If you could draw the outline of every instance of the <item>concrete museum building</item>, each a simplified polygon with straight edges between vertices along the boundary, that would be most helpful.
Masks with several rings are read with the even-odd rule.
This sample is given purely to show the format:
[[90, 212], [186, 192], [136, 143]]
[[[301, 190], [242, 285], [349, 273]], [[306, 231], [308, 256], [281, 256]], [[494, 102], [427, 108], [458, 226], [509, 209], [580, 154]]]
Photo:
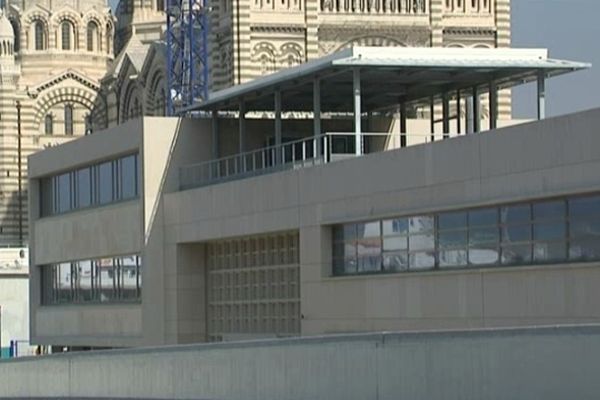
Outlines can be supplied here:
[[[600, 121], [599, 110], [544, 120], [546, 79], [587, 68], [588, 64], [549, 58], [546, 49], [446, 49], [350, 46], [327, 56], [219, 91], [190, 110], [197, 118], [142, 117], [29, 157], [31, 241], [31, 333], [33, 343], [77, 349], [136, 346], [352, 332], [598, 323], [599, 242], [600, 191], [598, 139], [594, 129]], [[538, 121], [499, 128], [501, 92], [529, 81], [537, 85]], [[413, 119], [418, 110], [435, 108], [428, 121]], [[484, 96], [490, 100], [486, 124], [481, 111]]]

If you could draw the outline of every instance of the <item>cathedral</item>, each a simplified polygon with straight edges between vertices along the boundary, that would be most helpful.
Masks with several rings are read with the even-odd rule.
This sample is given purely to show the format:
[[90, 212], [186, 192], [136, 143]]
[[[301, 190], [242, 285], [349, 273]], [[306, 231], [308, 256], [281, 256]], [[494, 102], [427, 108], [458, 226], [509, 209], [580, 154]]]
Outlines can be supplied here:
[[[165, 54], [166, 0], [121, 0], [114, 12], [105, 0], [0, 0], [0, 246], [19, 246], [27, 243], [27, 156], [41, 149], [119, 124], [142, 115], [163, 116], [166, 112], [167, 99]], [[510, 0], [210, 0], [210, 84], [213, 91], [249, 81], [263, 75], [318, 58], [352, 45], [464, 47], [489, 48], [510, 47]], [[499, 113], [505, 117], [510, 116], [510, 95], [500, 97]]]

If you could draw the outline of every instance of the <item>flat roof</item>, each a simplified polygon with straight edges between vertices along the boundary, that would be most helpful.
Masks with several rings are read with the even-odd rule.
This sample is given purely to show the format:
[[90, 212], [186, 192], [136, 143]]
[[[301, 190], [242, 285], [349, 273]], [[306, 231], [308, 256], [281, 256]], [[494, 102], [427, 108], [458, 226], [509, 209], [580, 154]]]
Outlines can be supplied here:
[[313, 81], [318, 77], [321, 81], [321, 111], [347, 111], [352, 104], [353, 72], [358, 67], [361, 72], [362, 110], [373, 111], [389, 108], [401, 102], [410, 103], [424, 103], [432, 97], [438, 97], [445, 93], [461, 91], [470, 92], [475, 85], [483, 91], [493, 80], [501, 90], [536, 80], [541, 71], [547, 78], [579, 70], [590, 68], [592, 64], [549, 58], [547, 49], [404, 48], [400, 47], [352, 47], [321, 58], [262, 77], [249, 82], [211, 93], [208, 100], [199, 103], [184, 111], [237, 110], [242, 99], [247, 111], [273, 111], [273, 92], [282, 90], [282, 105], [284, 111], [311, 111], [313, 102]]

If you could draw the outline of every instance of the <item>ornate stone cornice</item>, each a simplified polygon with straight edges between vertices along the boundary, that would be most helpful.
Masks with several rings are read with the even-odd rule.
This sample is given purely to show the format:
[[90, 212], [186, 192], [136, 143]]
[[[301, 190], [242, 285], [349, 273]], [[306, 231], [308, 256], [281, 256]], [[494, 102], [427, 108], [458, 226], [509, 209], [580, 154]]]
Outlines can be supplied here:
[[68, 70], [64, 72], [55, 76], [50, 79], [38, 85], [28, 88], [28, 96], [35, 99], [42, 92], [68, 79], [72, 79], [80, 83], [84, 86], [95, 91], [99, 91], [100, 87], [99, 83], [74, 70]]

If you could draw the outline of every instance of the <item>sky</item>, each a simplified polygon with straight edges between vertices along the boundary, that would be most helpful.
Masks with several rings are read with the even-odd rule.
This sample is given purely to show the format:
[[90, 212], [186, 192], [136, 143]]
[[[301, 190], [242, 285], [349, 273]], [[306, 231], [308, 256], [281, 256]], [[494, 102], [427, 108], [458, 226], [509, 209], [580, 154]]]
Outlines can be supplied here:
[[[555, 116], [596, 107], [600, 107], [600, 22], [600, 0], [512, 0], [512, 29], [513, 47], [544, 47], [549, 49], [551, 58], [565, 59], [592, 63], [593, 67], [589, 70], [550, 79], [547, 84], [547, 116]], [[513, 100], [513, 113], [515, 117], [533, 117], [535, 113], [535, 83], [514, 90]]]
[[[593, 68], [589, 70], [551, 79], [547, 84], [547, 116], [555, 116], [600, 106], [600, 22], [600, 0], [512, 0], [512, 29], [513, 47], [541, 47], [550, 49], [550, 57], [593, 63]], [[515, 118], [531, 118], [535, 116], [535, 87], [533, 83], [514, 90], [513, 103], [513, 113]], [[115, 6], [118, 0], [110, 0], [111, 6]]]

